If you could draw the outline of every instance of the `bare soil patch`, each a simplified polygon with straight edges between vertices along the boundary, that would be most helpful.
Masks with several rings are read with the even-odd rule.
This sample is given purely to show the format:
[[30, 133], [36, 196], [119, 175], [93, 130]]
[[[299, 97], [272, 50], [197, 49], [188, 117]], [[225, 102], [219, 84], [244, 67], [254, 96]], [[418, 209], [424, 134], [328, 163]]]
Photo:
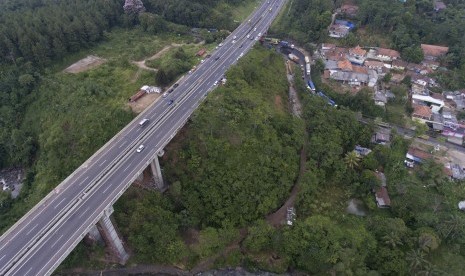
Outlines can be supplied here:
[[279, 111], [283, 112], [284, 110], [282, 102], [282, 100], [281, 96], [277, 95], [276, 94], [274, 100], [275, 106]]
[[99, 66], [100, 65], [106, 62], [108, 60], [92, 55], [90, 55], [85, 58], [82, 59], [68, 67], [64, 70], [64, 72], [71, 73], [78, 73], [86, 71]]
[[153, 102], [157, 100], [161, 97], [161, 94], [151, 93], [153, 94], [147, 94], [142, 97], [135, 102], [129, 102], [128, 105], [134, 113], [138, 114], [140, 113]]

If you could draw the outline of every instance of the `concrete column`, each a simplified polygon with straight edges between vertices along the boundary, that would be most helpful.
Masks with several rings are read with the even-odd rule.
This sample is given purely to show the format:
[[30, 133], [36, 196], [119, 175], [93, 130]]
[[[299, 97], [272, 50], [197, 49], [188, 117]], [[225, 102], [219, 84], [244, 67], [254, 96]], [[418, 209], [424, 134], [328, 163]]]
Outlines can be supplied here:
[[155, 157], [151, 163], [150, 164], [151, 169], [155, 183], [156, 188], [162, 191], [166, 188], [165, 187], [163, 179], [159, 162], [158, 157]]
[[123, 265], [125, 264], [129, 257], [129, 256], [123, 246], [123, 244], [110, 218], [110, 214], [113, 212], [113, 208], [107, 212], [105, 212], [103, 216], [98, 223], [97, 226], [107, 245], [112, 249], [119, 259], [119, 263]]
[[104, 244], [104, 242], [103, 238], [98, 229], [96, 225], [94, 225], [90, 230], [86, 237], [91, 243], [95, 243]]

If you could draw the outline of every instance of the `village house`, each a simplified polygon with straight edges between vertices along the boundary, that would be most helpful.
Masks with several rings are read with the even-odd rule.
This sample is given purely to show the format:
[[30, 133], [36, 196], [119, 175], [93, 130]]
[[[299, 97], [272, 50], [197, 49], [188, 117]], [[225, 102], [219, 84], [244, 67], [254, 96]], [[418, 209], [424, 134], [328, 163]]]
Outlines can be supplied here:
[[376, 58], [379, 60], [384, 61], [392, 61], [396, 60], [400, 58], [400, 54], [398, 51], [390, 49], [384, 48], [377, 48], [376, 54]]
[[389, 208], [391, 204], [391, 201], [388, 194], [387, 187], [387, 182], [384, 173], [380, 172], [377, 171], [375, 174], [378, 179], [380, 180], [381, 184], [382, 185], [374, 190], [375, 194], [375, 198], [378, 208]]
[[379, 127], [373, 135], [371, 141], [371, 142], [376, 144], [385, 145], [390, 143], [391, 133], [391, 128]]
[[329, 30], [329, 36], [335, 38], [342, 38], [346, 37], [349, 33], [350, 31], [348, 27], [341, 25], [332, 25]]
[[413, 105], [414, 110], [412, 113], [412, 119], [424, 123], [428, 121], [428, 122], [432, 120], [432, 115], [433, 113], [429, 107], [424, 105], [415, 105], [417, 104]]
[[407, 167], [413, 168], [416, 164], [420, 164], [426, 161], [427, 160], [432, 158], [431, 154], [417, 148], [411, 147], [406, 154], [406, 158], [404, 162]]
[[378, 73], [380, 74], [383, 73], [383, 68], [385, 68], [385, 64], [383, 62], [379, 61], [370, 60], [366, 60], [364, 63], [365, 67], [369, 68], [370, 69], [374, 70]]
[[445, 104], [443, 100], [439, 99], [437, 99], [429, 95], [412, 94], [412, 105], [421, 105], [426, 106], [434, 113], [439, 113], [442, 108], [443, 108]]
[[408, 64], [408, 63], [402, 60], [398, 59], [394, 60], [393, 59], [391, 66], [392, 69], [404, 71], [407, 68]]
[[359, 46], [354, 47], [356, 48], [350, 48], [347, 55], [348, 60], [353, 63], [361, 65], [365, 62], [366, 56], [367, 51], [363, 49]]
[[355, 26], [354, 24], [348, 21], [342, 20], [338, 20], [336, 19], [329, 29], [329, 36], [335, 38], [342, 38], [348, 35], [348, 34]]
[[354, 151], [355, 152], [357, 156], [362, 157], [367, 156], [370, 152], [371, 154], [372, 150], [368, 148], [363, 147], [359, 145], [356, 145]]
[[437, 12], [441, 11], [445, 9], [446, 9], [446, 4], [442, 1], [434, 0], [433, 2], [434, 10]]
[[380, 91], [375, 91], [374, 96], [374, 101], [375, 105], [377, 105], [383, 107], [387, 104], [388, 100], [385, 94], [386, 93], [384, 93]]
[[345, 4], [341, 6], [340, 10], [341, 14], [342, 14], [348, 17], [352, 18], [356, 16], [358, 12], [359, 8], [359, 7], [355, 5]]
[[439, 57], [446, 55], [449, 49], [448, 47], [435, 45], [421, 44], [421, 49], [423, 50], [424, 56], [424, 60], [436, 61]]

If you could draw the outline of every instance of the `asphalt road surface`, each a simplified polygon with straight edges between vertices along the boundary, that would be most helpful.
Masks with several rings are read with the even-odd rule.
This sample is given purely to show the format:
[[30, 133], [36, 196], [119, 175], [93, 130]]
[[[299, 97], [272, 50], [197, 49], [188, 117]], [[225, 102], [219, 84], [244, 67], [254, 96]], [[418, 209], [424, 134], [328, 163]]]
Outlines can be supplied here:
[[[171, 140], [208, 93], [214, 86], [215, 81], [219, 81], [229, 67], [237, 62], [253, 45], [258, 39], [258, 33], [264, 34], [286, 0], [262, 1], [264, 2], [243, 23], [224, 40], [222, 45], [191, 74], [187, 75], [179, 82], [179, 86], [165, 98], [153, 104], [122, 130], [67, 178], [60, 185], [33, 208], [0, 238], [0, 275], [49, 275], [58, 266], [103, 214], [120, 196], [138, 175], [142, 172], [161, 149]], [[151, 121], [143, 127], [139, 127], [139, 122], [145, 117]], [[146, 147], [140, 153], [135, 150], [142, 144]]]

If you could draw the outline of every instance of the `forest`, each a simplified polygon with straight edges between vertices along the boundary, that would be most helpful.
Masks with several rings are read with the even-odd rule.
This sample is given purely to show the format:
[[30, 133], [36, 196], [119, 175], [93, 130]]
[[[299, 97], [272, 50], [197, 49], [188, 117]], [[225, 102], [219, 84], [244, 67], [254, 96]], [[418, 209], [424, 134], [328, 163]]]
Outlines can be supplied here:
[[[121, 78], [111, 81], [128, 68], [130, 60], [139, 59], [156, 50], [161, 42], [154, 39], [131, 50], [132, 42], [155, 35], [163, 36], [166, 41], [173, 40], [172, 32], [179, 34], [179, 39], [185, 39], [191, 27], [203, 26], [210, 27], [222, 26], [223, 16], [214, 16], [222, 9], [231, 10], [229, 5], [237, 5], [243, 1], [177, 1], [182, 10], [173, 6], [163, 10], [159, 9], [161, 1], [146, 1], [146, 11], [137, 16], [123, 11], [124, 0], [74, 1], [18, 0], [14, 1], [0, 1], [0, 168], [23, 165], [27, 172], [26, 184], [19, 200], [13, 201], [4, 193], [0, 198], [0, 228], [2, 232], [37, 202], [135, 116], [121, 107], [127, 95], [116, 97], [121, 101], [115, 104], [114, 93], [122, 88], [137, 89], [132, 85], [121, 82]], [[111, 43], [118, 34], [127, 41], [107, 47], [110, 53], [116, 51], [118, 47], [126, 47], [124, 52], [119, 52], [119, 61], [113, 60], [98, 74], [80, 74], [77, 80], [65, 75], [58, 74], [65, 64], [100, 45]], [[191, 24], [179, 16], [179, 22], [171, 22], [168, 13], [185, 13], [188, 18], [191, 4], [204, 12], [200, 18], [209, 22]], [[166, 71], [170, 81], [182, 72], [176, 67]], [[228, 16], [228, 27], [235, 27]], [[126, 38], [127, 32], [135, 33]], [[150, 49], [152, 44], [158, 44]]]

